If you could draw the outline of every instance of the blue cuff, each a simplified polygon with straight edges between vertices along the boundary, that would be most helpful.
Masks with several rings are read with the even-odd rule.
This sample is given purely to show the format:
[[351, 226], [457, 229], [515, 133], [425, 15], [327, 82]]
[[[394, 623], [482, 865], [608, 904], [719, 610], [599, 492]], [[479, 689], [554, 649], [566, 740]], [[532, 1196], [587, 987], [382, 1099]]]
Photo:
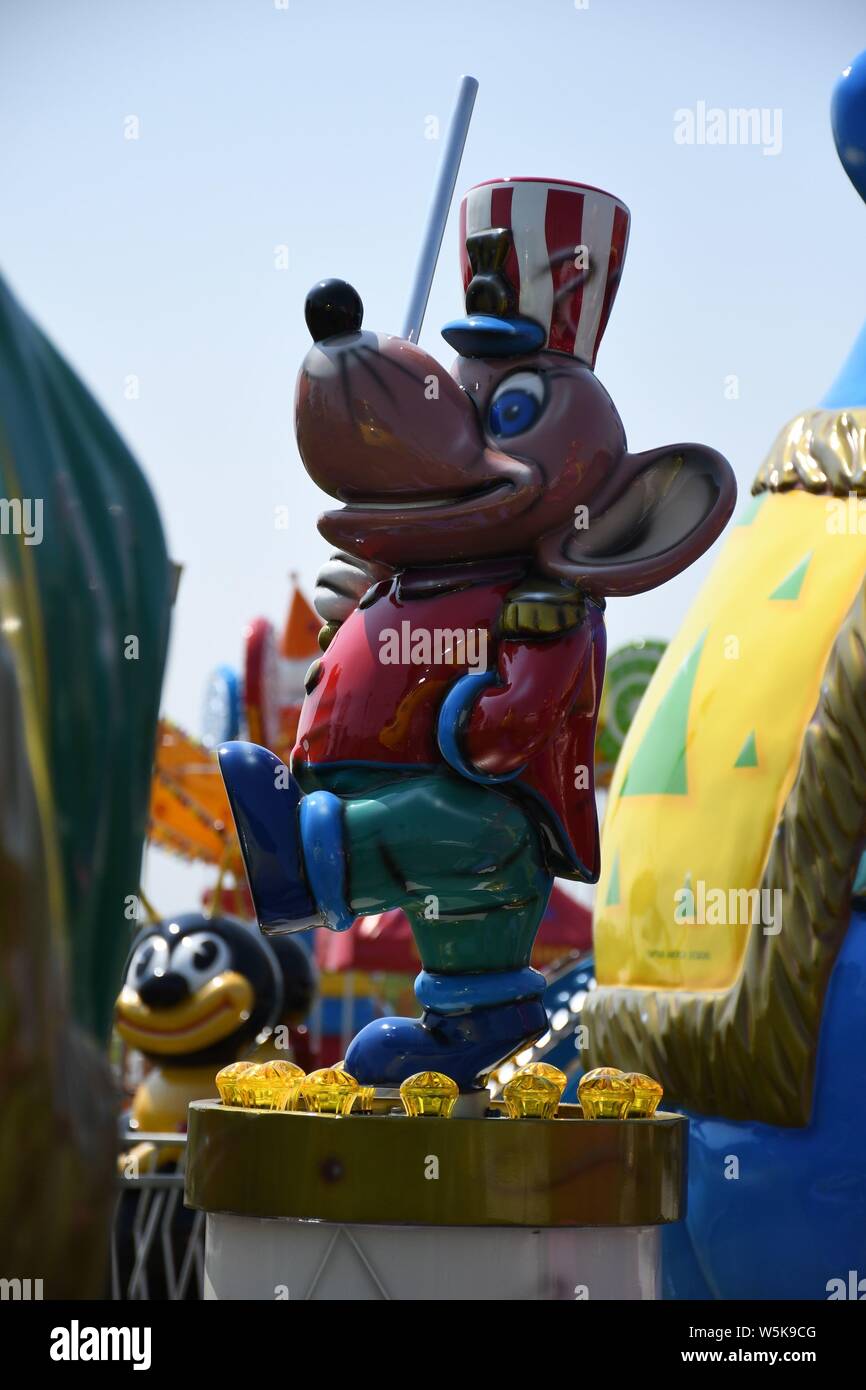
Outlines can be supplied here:
[[302, 798], [300, 804], [300, 824], [306, 874], [309, 885], [327, 927], [335, 931], [346, 931], [354, 923], [355, 915], [345, 897], [347, 867], [342, 825], [342, 806], [339, 798], [331, 792], [318, 790]]
[[524, 770], [525, 764], [512, 772], [498, 775], [480, 772], [464, 758], [459, 742], [459, 736], [468, 718], [471, 707], [481, 690], [497, 684], [496, 672], [484, 671], [466, 674], [455, 682], [446, 696], [440, 709], [437, 728], [437, 741], [442, 756], [452, 769], [468, 780], [483, 785], [495, 785], [512, 781]]
[[474, 1009], [541, 997], [548, 986], [544, 975], [530, 967], [520, 969], [479, 973], [435, 974], [423, 970], [416, 978], [414, 987], [416, 996], [423, 1007], [445, 1014], [460, 1014]]

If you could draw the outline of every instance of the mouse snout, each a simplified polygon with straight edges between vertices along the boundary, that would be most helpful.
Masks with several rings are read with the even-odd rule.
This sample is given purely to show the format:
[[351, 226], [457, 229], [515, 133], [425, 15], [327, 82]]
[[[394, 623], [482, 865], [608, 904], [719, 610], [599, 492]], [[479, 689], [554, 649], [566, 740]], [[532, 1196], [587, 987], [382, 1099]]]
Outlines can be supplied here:
[[473, 402], [443, 367], [420, 347], [400, 338], [364, 330], [314, 343], [300, 369], [294, 401], [297, 445], [307, 472], [326, 493], [345, 502], [359, 497], [377, 504], [417, 494], [454, 496], [474, 486], [484, 444]]
[[348, 283], [339, 279], [327, 279], [319, 282], [310, 290], [305, 303], [305, 321], [315, 343], [337, 336], [357, 332], [361, 328], [363, 317], [363, 304], [356, 290]]

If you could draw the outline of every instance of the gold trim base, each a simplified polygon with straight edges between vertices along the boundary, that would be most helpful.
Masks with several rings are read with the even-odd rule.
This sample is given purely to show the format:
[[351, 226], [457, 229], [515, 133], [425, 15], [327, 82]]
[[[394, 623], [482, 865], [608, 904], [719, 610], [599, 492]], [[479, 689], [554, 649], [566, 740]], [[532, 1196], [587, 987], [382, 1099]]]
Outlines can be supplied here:
[[320, 1220], [332, 1223], [544, 1227], [602, 1227], [645, 1226], [673, 1222], [685, 1214], [687, 1119], [664, 1111], [649, 1120], [582, 1120], [577, 1106], [562, 1106], [556, 1120], [414, 1118], [377, 1114], [344, 1117], [248, 1110], [200, 1100], [190, 1105], [185, 1202], [194, 1209], [254, 1217]]

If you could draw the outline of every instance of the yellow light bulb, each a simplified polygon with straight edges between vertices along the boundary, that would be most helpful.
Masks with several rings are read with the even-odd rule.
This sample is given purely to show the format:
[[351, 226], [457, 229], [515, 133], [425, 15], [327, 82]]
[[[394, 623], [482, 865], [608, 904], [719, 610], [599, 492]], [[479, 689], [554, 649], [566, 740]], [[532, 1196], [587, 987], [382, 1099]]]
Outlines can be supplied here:
[[549, 1077], [539, 1074], [530, 1074], [530, 1068], [526, 1068], [515, 1075], [505, 1086], [502, 1093], [508, 1117], [516, 1119], [527, 1118], [553, 1119], [557, 1112], [562, 1091], [559, 1085]]
[[263, 1064], [251, 1064], [239, 1079], [237, 1088], [240, 1104], [246, 1108], [259, 1108], [263, 1102], [263, 1095], [267, 1085], [266, 1079], [263, 1075]]
[[544, 1062], [534, 1062], [523, 1067], [518, 1074], [543, 1077], [553, 1082], [559, 1089], [560, 1098], [566, 1087], [568, 1079], [566, 1074], [559, 1068]]
[[408, 1078], [400, 1085], [400, 1096], [406, 1114], [410, 1117], [437, 1117], [446, 1118], [450, 1116], [459, 1095], [459, 1087], [448, 1075], [433, 1071], [423, 1071]]
[[261, 1064], [261, 1087], [257, 1104], [266, 1108], [283, 1111], [294, 1109], [301, 1084], [305, 1076], [303, 1069], [296, 1064], [285, 1059], [277, 1059]]
[[292, 1109], [304, 1074], [302, 1068], [286, 1060], [279, 1059], [259, 1064], [247, 1063], [241, 1064], [245, 1069], [238, 1075], [235, 1085], [237, 1096], [236, 1102], [247, 1108], [274, 1109], [281, 1110]]
[[222, 1104], [229, 1106], [242, 1104], [239, 1088], [239, 1084], [243, 1076], [253, 1068], [254, 1064], [247, 1061], [240, 1061], [229, 1064], [217, 1073], [215, 1080]]
[[578, 1097], [585, 1119], [625, 1119], [634, 1098], [634, 1087], [623, 1072], [615, 1068], [599, 1067], [585, 1074], [578, 1085]]
[[327, 1114], [341, 1116], [348, 1116], [361, 1091], [358, 1081], [348, 1073], [338, 1068], [322, 1068], [311, 1073], [301, 1082], [299, 1094], [308, 1111], [318, 1114]]
[[662, 1085], [652, 1078], [644, 1074], [633, 1072], [625, 1074], [625, 1079], [632, 1084], [634, 1092], [634, 1098], [628, 1111], [628, 1118], [651, 1118], [658, 1107], [664, 1094]]

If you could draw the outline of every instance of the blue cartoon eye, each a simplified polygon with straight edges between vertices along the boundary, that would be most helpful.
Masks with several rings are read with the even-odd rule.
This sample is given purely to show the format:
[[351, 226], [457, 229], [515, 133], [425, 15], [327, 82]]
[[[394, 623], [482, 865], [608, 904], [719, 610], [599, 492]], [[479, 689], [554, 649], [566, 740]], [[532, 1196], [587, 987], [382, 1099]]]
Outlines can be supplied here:
[[537, 421], [544, 407], [544, 389], [541, 377], [533, 372], [520, 372], [509, 377], [498, 386], [491, 400], [488, 415], [488, 428], [491, 434], [505, 439], [525, 432]]

